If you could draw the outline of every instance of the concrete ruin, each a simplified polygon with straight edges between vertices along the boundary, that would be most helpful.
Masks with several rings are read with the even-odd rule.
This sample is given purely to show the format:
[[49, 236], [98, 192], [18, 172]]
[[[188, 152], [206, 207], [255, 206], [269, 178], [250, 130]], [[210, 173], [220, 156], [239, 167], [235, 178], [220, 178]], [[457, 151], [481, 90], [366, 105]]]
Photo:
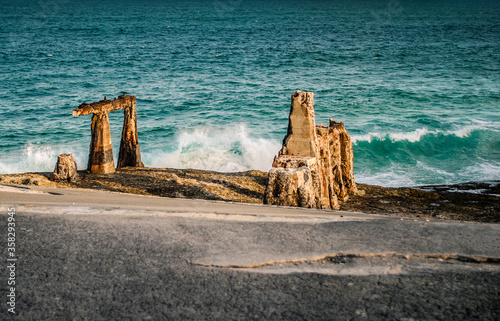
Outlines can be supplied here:
[[74, 159], [73, 154], [60, 154], [53, 173], [51, 177], [52, 180], [65, 180], [69, 182], [74, 182], [78, 180], [77, 165]]
[[114, 162], [108, 113], [114, 111], [124, 109], [124, 123], [118, 160], [118, 168], [130, 166], [135, 167], [144, 167], [141, 158], [140, 149], [138, 140], [136, 106], [136, 97], [124, 94], [113, 100], [107, 100], [105, 96], [103, 100], [89, 104], [85, 102], [72, 112], [73, 117], [92, 114], [90, 154], [89, 152], [88, 171], [92, 173], [104, 174], [116, 172]]
[[345, 129], [343, 123], [337, 122], [330, 118], [329, 126], [315, 125], [314, 101], [312, 92], [297, 91], [292, 97], [291, 107], [287, 134], [284, 139], [282, 148], [274, 159], [273, 166], [269, 173], [264, 198], [265, 204], [326, 209], [339, 209], [339, 201], [346, 201], [350, 194], [359, 193], [353, 174], [353, 154], [351, 138]]

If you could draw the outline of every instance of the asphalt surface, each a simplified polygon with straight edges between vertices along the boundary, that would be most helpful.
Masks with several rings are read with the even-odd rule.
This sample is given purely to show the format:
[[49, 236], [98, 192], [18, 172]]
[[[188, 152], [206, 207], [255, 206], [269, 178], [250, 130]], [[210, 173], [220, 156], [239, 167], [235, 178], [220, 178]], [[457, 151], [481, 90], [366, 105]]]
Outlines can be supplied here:
[[0, 272], [3, 301], [8, 296], [7, 239], [8, 208], [15, 208], [16, 229], [15, 316], [8, 312], [9, 305], [2, 303], [0, 319], [35, 320], [383, 320], [500, 320], [500, 225], [400, 219], [354, 213], [285, 208], [195, 200], [161, 198], [103, 192], [0, 185], [0, 211], [3, 263]]

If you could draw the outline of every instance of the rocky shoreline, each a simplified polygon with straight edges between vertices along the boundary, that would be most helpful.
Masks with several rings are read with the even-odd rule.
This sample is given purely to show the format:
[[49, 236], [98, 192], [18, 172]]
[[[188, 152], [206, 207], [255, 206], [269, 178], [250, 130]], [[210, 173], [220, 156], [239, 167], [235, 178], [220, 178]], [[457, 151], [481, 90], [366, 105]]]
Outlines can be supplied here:
[[[187, 169], [133, 168], [128, 167], [119, 169], [113, 174], [90, 174], [85, 171], [78, 171], [78, 180], [71, 182], [50, 180], [52, 173], [29, 173], [0, 175], [0, 184], [32, 185], [65, 188], [81, 188], [166, 197], [215, 200], [233, 202], [262, 204], [267, 180], [267, 173], [256, 170], [236, 173], [222, 173], [210, 171]], [[397, 217], [411, 217], [417, 219], [444, 219], [477, 222], [500, 223], [500, 180], [487, 183], [468, 183], [448, 185], [421, 186], [417, 188], [392, 188], [362, 184], [358, 184], [359, 189], [365, 191], [364, 195], [353, 195], [346, 201], [340, 203], [340, 210], [347, 211], [386, 215]]]

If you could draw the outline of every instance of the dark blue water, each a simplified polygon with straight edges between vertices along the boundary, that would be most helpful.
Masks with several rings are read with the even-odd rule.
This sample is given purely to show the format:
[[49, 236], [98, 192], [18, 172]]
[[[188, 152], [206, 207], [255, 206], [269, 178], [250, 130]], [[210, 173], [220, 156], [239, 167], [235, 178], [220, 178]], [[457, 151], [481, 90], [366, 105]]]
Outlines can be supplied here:
[[[221, 0], [192, 2], [152, 1], [98, 1], [44, 0], [32, 2], [0, 0], [0, 118], [3, 124], [0, 133], [0, 172], [51, 171], [59, 153], [73, 152], [80, 168], [85, 168], [90, 140], [90, 116], [73, 118], [70, 111], [82, 103], [116, 97], [124, 91], [137, 97], [139, 138], [146, 166], [196, 168], [229, 171], [255, 169], [268, 170], [285, 134], [291, 96], [297, 89], [315, 92], [316, 123], [327, 123], [329, 117], [344, 122], [354, 141], [355, 173], [357, 181], [392, 186], [461, 182], [500, 179], [500, 2], [458, 1], [269, 1]], [[110, 113], [115, 155], [119, 146], [123, 117], [121, 112]]]

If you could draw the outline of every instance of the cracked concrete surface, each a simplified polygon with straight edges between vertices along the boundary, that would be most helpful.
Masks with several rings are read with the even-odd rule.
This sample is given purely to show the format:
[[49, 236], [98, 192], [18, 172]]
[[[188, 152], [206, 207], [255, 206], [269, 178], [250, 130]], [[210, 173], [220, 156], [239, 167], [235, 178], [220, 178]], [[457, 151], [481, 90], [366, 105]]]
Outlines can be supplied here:
[[[285, 266], [295, 266], [321, 264], [326, 264], [330, 263], [336, 265], [340, 264], [344, 265], [348, 262], [359, 261], [369, 263], [374, 260], [383, 260], [388, 266], [390, 261], [414, 260], [419, 260], [425, 262], [443, 262], [448, 261], [452, 263], [474, 263], [477, 267], [481, 267], [477, 264], [483, 264], [482, 268], [486, 266], [495, 269], [497, 264], [500, 264], [500, 258], [492, 257], [467, 256], [459, 255], [427, 254], [415, 254], [383, 253], [359, 254], [352, 254], [336, 253], [317, 257], [282, 260], [274, 260], [243, 265], [222, 265], [206, 264], [188, 261], [189, 264], [197, 265], [206, 267], [219, 268], [246, 269], [246, 270], [267, 267], [272, 267], [278, 269]], [[264, 269], [259, 269], [259, 271], [268, 271]]]
[[[0, 188], [2, 230], [6, 229], [7, 207], [16, 207], [18, 269], [17, 306], [19, 320], [46, 319], [108, 320], [112, 319], [189, 320], [200, 319], [333, 320], [467, 320], [472, 319], [497, 320], [500, 316], [500, 225], [418, 220], [404, 220], [352, 213], [284, 208], [217, 202], [146, 197], [94, 191], [35, 188], [19, 191], [12, 185], [10, 190]], [[0, 274], [6, 276], [6, 267], [2, 266]], [[4, 319], [6, 309], [2, 309], [0, 318]]]

